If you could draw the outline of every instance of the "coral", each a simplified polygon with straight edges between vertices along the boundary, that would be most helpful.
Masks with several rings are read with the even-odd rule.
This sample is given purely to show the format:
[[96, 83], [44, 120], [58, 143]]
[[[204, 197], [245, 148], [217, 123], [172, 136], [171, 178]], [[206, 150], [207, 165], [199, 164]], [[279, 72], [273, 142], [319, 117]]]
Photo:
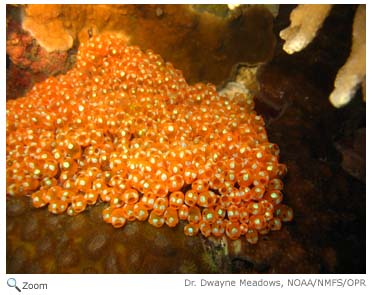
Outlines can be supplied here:
[[221, 236], [225, 234], [234, 240], [246, 234], [249, 242], [256, 242], [251, 235], [281, 229], [281, 223], [292, 220], [293, 211], [282, 203], [283, 182], [279, 179], [286, 173], [286, 165], [279, 163], [279, 147], [268, 140], [262, 117], [256, 114], [251, 103], [241, 94], [230, 99], [217, 93], [214, 85], [201, 83], [191, 86], [187, 84], [181, 72], [150, 50], [143, 52], [137, 47], [127, 46], [125, 40], [113, 35], [99, 35], [80, 46], [76, 66], [66, 74], [51, 78], [34, 86], [27, 96], [7, 102], [7, 194], [12, 197], [29, 196], [35, 208], [47, 207], [51, 213], [75, 216], [97, 203], [106, 203], [102, 215], [103, 220], [117, 228], [123, 227], [129, 222], [146, 220], [155, 227], [176, 226], [180, 220], [188, 220], [183, 232], [190, 237], [200, 232], [206, 236]]
[[[328, 98], [334, 107], [339, 108], [347, 104], [354, 96], [359, 86], [361, 86], [363, 99], [365, 100], [366, 53], [366, 9], [364, 4], [358, 6], [353, 23], [352, 40], [352, 45], [350, 54], [345, 64], [339, 70], [335, 79], [334, 84], [335, 88]], [[302, 50], [315, 38], [319, 29], [333, 6], [329, 4], [313, 5], [306, 4], [304, 5], [299, 5], [290, 13], [291, 24], [288, 28], [284, 29], [280, 32], [280, 37], [285, 40], [283, 48], [289, 55]]]
[[58, 51], [66, 51], [72, 47], [74, 39], [72, 35], [65, 29], [63, 21], [57, 17], [66, 12], [62, 9], [66, 6], [60, 5], [43, 5], [37, 4], [35, 5], [28, 5], [25, 10], [25, 17], [22, 25], [25, 30], [30, 32], [38, 41], [41, 46], [49, 52]]
[[334, 84], [335, 88], [329, 97], [330, 102], [337, 108], [344, 106], [352, 99], [358, 88], [362, 83], [363, 91], [363, 98], [365, 101], [365, 87], [366, 65], [366, 9], [365, 5], [359, 5], [355, 14], [353, 25], [352, 40], [352, 45], [350, 54], [345, 64], [338, 71]]
[[[255, 63], [264, 62], [270, 59], [273, 53], [275, 41], [272, 29], [273, 15], [265, 8], [260, 6], [244, 7], [237, 13], [222, 17], [210, 12], [193, 9], [192, 5], [55, 5], [28, 5], [23, 7], [24, 12], [23, 27], [32, 34], [40, 44], [49, 51], [66, 50], [86, 41], [92, 36], [108, 32], [120, 33], [128, 39], [128, 44], [140, 46], [143, 50], [151, 48], [183, 71], [188, 82], [208, 81], [217, 84], [225, 80], [234, 64], [241, 62]], [[209, 6], [203, 5], [199, 8], [205, 8]], [[225, 4], [218, 7], [226, 8]]]
[[285, 29], [280, 32], [280, 37], [285, 40], [283, 48], [288, 54], [292, 54], [299, 51], [303, 49], [313, 40], [326, 17], [327, 17], [331, 9], [332, 5], [328, 4], [322, 4], [318, 5], [310, 4], [305, 4], [301, 5], [298, 5], [291, 13], [290, 17], [291, 23], [289, 27]]
[[45, 79], [49, 76], [59, 74], [66, 71], [69, 66], [69, 60], [68, 53], [63, 51], [48, 52], [40, 46], [30, 34], [22, 29], [13, 15], [14, 11], [10, 8], [7, 12], [7, 31], [6, 52], [9, 59], [7, 67], [7, 99], [21, 96], [23, 90], [27, 90], [31, 88], [34, 83], [39, 82]]
[[29, 68], [34, 73], [42, 72], [51, 75], [62, 72], [65, 68], [65, 62], [68, 56], [67, 52], [53, 52], [49, 53], [37, 44], [35, 44], [33, 39], [30, 34], [22, 30], [15, 24], [12, 24], [12, 29], [8, 30], [6, 48], [8, 56], [14, 64], [22, 68]]

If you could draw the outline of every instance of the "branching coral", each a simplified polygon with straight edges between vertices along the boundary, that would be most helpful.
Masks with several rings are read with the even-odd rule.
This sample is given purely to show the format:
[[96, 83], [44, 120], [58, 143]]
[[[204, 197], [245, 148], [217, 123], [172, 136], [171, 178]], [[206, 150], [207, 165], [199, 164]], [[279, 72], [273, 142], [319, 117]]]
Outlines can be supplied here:
[[314, 38], [317, 34], [317, 32], [322, 25], [324, 20], [328, 15], [331, 9], [332, 5], [327, 4], [323, 5], [303, 4], [305, 5], [298, 5], [291, 13], [290, 17], [291, 23], [289, 27], [285, 29], [280, 32], [280, 37], [285, 40], [283, 48], [288, 54], [292, 54], [296, 52], [300, 51], [306, 47]]
[[[365, 5], [359, 5], [356, 12], [353, 24], [352, 45], [350, 55], [343, 67], [339, 70], [334, 83], [335, 87], [329, 98], [330, 102], [337, 108], [344, 106], [352, 99], [358, 87], [362, 84], [363, 90], [363, 98], [365, 101], [365, 86], [366, 64], [366, 10]], [[291, 25], [280, 32], [280, 37], [285, 40], [283, 47], [284, 51], [290, 54], [303, 50], [315, 37], [319, 29], [330, 12], [332, 5], [299, 5], [292, 12], [290, 17], [291, 21]]]
[[347, 104], [353, 97], [358, 88], [362, 83], [363, 91], [363, 97], [365, 101], [365, 86], [366, 64], [366, 10], [365, 5], [359, 5], [356, 12], [354, 19], [352, 37], [352, 45], [350, 54], [345, 64], [338, 71], [334, 84], [335, 87], [329, 98], [331, 103], [338, 108]]

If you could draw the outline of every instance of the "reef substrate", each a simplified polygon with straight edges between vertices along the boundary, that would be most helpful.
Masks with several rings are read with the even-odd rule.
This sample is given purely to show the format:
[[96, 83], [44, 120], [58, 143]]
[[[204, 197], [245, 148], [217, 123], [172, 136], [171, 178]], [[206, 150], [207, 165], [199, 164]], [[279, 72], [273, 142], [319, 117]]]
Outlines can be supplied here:
[[279, 230], [284, 222], [292, 220], [293, 210], [282, 203], [283, 184], [280, 178], [286, 173], [286, 165], [279, 163], [279, 147], [268, 141], [263, 118], [255, 113], [253, 103], [241, 94], [231, 99], [217, 93], [214, 85], [198, 83], [192, 86], [187, 84], [181, 72], [150, 50], [143, 52], [138, 47], [127, 46], [125, 41], [117, 36], [104, 34], [93, 38], [79, 47], [76, 66], [64, 75], [49, 78], [38, 84], [24, 97], [7, 102], [7, 196], [15, 198], [25, 196], [30, 197], [34, 208], [48, 207], [49, 212], [56, 214], [66, 213], [72, 216], [100, 203], [107, 204], [102, 213], [103, 220], [117, 228], [123, 227], [126, 223], [134, 220], [145, 221], [156, 227], [167, 225], [174, 228], [180, 221], [185, 221], [184, 233], [190, 237], [200, 232], [207, 237], [211, 235], [217, 237], [225, 235], [234, 240], [244, 236], [249, 243], [256, 243], [260, 234], [265, 234], [272, 230]]

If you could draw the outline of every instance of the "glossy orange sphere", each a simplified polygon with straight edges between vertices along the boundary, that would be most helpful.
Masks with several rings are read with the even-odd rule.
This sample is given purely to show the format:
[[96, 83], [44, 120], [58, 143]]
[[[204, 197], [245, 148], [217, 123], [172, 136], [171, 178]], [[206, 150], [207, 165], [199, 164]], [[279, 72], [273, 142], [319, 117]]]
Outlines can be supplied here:
[[6, 144], [7, 194], [12, 197], [29, 196], [35, 208], [47, 207], [51, 213], [75, 215], [98, 203], [106, 203], [102, 216], [104, 221], [118, 228], [133, 220], [146, 221], [156, 227], [166, 225], [173, 227], [183, 221], [185, 235], [192, 236], [201, 232], [205, 237], [226, 235], [234, 240], [244, 236], [249, 243], [257, 243], [258, 233], [264, 234], [271, 230], [280, 230], [282, 222], [293, 220], [293, 210], [283, 204], [283, 183], [280, 178], [286, 173], [286, 165], [279, 163], [279, 146], [268, 141], [263, 118], [255, 113], [252, 103], [243, 94], [230, 98], [219, 94], [214, 85], [199, 83], [195, 85], [188, 85], [180, 71], [151, 51], [142, 52], [137, 46], [127, 46], [124, 40], [113, 35], [99, 35], [80, 45], [75, 66], [65, 74], [49, 78], [33, 87], [25, 97], [8, 101], [6, 115], [7, 140]]

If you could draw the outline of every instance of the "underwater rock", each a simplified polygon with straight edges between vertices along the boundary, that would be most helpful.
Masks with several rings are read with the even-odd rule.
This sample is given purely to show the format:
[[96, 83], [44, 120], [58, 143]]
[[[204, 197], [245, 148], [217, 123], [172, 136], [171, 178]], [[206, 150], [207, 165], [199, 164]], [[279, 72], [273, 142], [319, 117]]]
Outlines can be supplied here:
[[34, 218], [30, 218], [23, 228], [22, 231], [21, 235], [23, 240], [28, 241], [32, 241], [38, 239], [40, 235], [39, 226], [40, 226], [40, 222], [39, 222], [37, 217], [35, 216], [32, 217]]
[[18, 246], [14, 251], [11, 256], [7, 258], [7, 267], [10, 273], [20, 273], [24, 272], [25, 268], [26, 268], [30, 258], [30, 254], [26, 249], [26, 248], [22, 246]]
[[35, 43], [33, 37], [28, 33], [20, 29], [16, 23], [7, 31], [7, 40], [6, 47], [7, 53], [11, 61], [16, 65], [23, 68], [28, 68], [33, 74], [42, 73], [53, 75], [60, 73], [66, 69], [65, 63], [66, 63], [68, 56], [67, 52], [61, 51], [48, 53], [39, 45]]
[[46, 5], [30, 4], [23, 7], [24, 13], [23, 28], [30, 32], [48, 52], [63, 52], [82, 42], [86, 42], [93, 36], [107, 32], [120, 33], [129, 45], [138, 45], [144, 50], [150, 48], [158, 53], [183, 71], [188, 81], [192, 83], [203, 81], [207, 81], [218, 84], [225, 80], [234, 64], [241, 62], [255, 63], [264, 62], [270, 59], [273, 53], [275, 41], [272, 31], [273, 16], [264, 6], [244, 6], [239, 13], [231, 14], [225, 17], [206, 12], [200, 12], [187, 5]]
[[106, 255], [104, 269], [105, 274], [106, 273], [111, 274], [115, 273], [119, 273], [118, 256], [115, 252], [111, 251]]
[[138, 222], [131, 222], [133, 223], [128, 223], [125, 228], [123, 234], [127, 237], [133, 236], [134, 235], [139, 234], [140, 231], [141, 233], [141, 224]]
[[72, 236], [80, 232], [85, 228], [86, 219], [83, 215], [79, 215], [74, 218], [68, 219], [64, 227], [65, 231], [69, 233], [68, 234]]
[[80, 258], [79, 251], [76, 249], [69, 247], [67, 247], [61, 251], [57, 257], [57, 263], [59, 268], [69, 268], [78, 265]]
[[233, 67], [231, 75], [224, 86], [219, 90], [219, 94], [226, 96], [230, 99], [238, 96], [249, 105], [254, 105], [254, 97], [258, 94], [259, 88], [259, 83], [257, 79], [257, 72], [261, 65], [251, 65], [243, 63], [239, 63]]
[[11, 216], [13, 217], [22, 215], [25, 211], [28, 205], [27, 204], [24, 200], [17, 198], [7, 199], [6, 214], [7, 216]]
[[19, 17], [21, 7], [7, 6], [7, 28], [6, 37], [7, 69], [7, 99], [19, 97], [23, 95], [25, 91], [29, 90], [33, 84], [43, 80], [49, 76], [58, 74], [67, 70], [70, 65], [71, 59], [66, 51], [62, 51], [48, 52], [40, 46], [32, 36], [21, 28]]
[[43, 219], [43, 224], [47, 229], [55, 231], [60, 231], [64, 229], [65, 222], [66, 220], [66, 216], [61, 216], [63, 215], [58, 216], [50, 214], [45, 214], [44, 218]]
[[36, 250], [39, 256], [40, 255], [44, 257], [54, 252], [55, 246], [54, 238], [49, 235], [40, 239], [39, 242], [36, 247]]
[[98, 258], [102, 255], [104, 250], [108, 243], [108, 235], [104, 232], [99, 232], [101, 233], [93, 234], [87, 242], [87, 253], [94, 258]]
[[96, 268], [92, 267], [85, 267], [87, 268], [83, 268], [82, 273], [83, 274], [99, 274], [99, 272]]
[[335, 143], [336, 149], [341, 153], [343, 158], [342, 162], [342, 166], [345, 171], [356, 178], [365, 183], [366, 181], [366, 132], [365, 128], [357, 130], [348, 138], [342, 141]]

